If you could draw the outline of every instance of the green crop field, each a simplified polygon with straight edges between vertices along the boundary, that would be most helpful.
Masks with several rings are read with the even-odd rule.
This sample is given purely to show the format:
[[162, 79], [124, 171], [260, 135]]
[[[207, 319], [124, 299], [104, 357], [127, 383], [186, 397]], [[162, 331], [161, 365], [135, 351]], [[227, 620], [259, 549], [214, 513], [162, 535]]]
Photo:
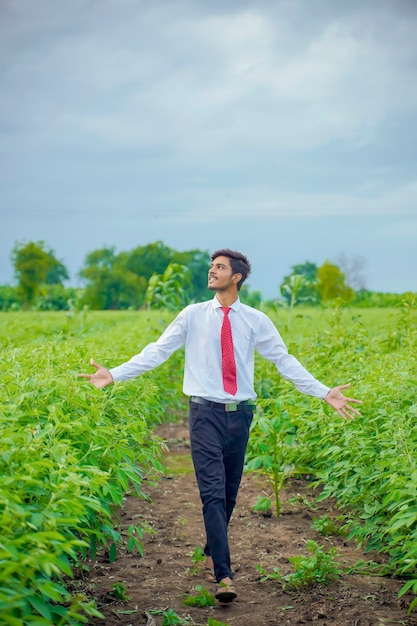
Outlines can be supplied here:
[[[0, 623], [21, 626], [27, 624], [81, 624], [97, 613], [92, 601], [72, 591], [68, 582], [87, 555], [106, 545], [113, 560], [120, 545], [126, 543], [129, 550], [142, 552], [141, 526], [132, 526], [125, 538], [116, 531], [115, 516], [125, 494], [135, 492], [138, 498], [146, 497], [145, 479], [156, 479], [161, 471], [161, 443], [152, 431], [158, 422], [175, 419], [186, 411], [186, 401], [181, 392], [183, 355], [181, 350], [155, 371], [131, 381], [98, 391], [76, 375], [90, 370], [90, 357], [109, 367], [119, 364], [158, 337], [174, 314], [153, 311], [127, 312], [24, 312], [0, 314], [0, 343], [2, 350], [0, 395], [1, 427], [0, 462]], [[270, 312], [291, 352], [317, 377], [330, 386], [352, 382], [351, 396], [362, 399], [361, 417], [345, 422], [322, 401], [302, 395], [278, 375], [273, 364], [257, 358], [256, 382], [259, 398], [248, 455], [248, 465], [278, 480], [285, 479], [284, 467], [291, 467], [293, 472], [307, 472], [323, 486], [323, 497], [333, 496], [346, 513], [348, 530], [360, 545], [386, 553], [390, 571], [406, 579], [405, 587], [417, 592], [417, 316], [411, 301], [396, 309], [299, 309]]]

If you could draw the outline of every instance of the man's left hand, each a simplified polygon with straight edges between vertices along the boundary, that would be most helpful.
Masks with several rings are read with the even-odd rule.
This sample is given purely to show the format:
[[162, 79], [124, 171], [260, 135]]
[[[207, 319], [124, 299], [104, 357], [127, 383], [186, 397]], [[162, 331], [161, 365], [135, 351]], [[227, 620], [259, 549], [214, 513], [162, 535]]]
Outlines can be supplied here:
[[353, 403], [362, 404], [362, 401], [353, 398], [349, 398], [343, 395], [342, 390], [350, 387], [350, 383], [346, 384], [337, 386], [328, 392], [324, 399], [328, 404], [338, 412], [340, 416], [344, 419], [348, 417], [353, 419], [355, 415], [360, 415], [360, 412], [347, 403]]

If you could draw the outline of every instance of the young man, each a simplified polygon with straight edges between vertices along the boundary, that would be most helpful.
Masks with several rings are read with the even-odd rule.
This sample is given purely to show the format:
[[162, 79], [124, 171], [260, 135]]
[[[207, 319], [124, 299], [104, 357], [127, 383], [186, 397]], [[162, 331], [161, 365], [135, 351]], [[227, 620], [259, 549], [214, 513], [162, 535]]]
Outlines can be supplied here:
[[242, 474], [245, 454], [256, 397], [254, 389], [254, 356], [255, 350], [276, 365], [279, 372], [302, 392], [323, 399], [344, 418], [360, 414], [348, 403], [362, 403], [358, 400], [345, 397], [342, 392], [349, 384], [330, 389], [312, 376], [288, 351], [277, 329], [265, 314], [240, 302], [238, 292], [251, 270], [249, 261], [242, 253], [223, 248], [211, 254], [212, 263], [208, 272], [208, 287], [216, 294], [211, 301], [188, 305], [167, 328], [157, 341], [148, 345], [137, 355], [124, 364], [109, 370], [90, 359], [97, 372], [90, 374], [80, 374], [99, 389], [114, 382], [133, 378], [156, 367], [168, 359], [171, 354], [185, 344], [185, 363], [183, 392], [190, 397], [189, 420], [191, 451], [202, 504], [207, 541], [204, 550], [207, 568], [211, 570], [213, 581], [219, 584], [214, 596], [221, 602], [231, 602], [237, 595], [233, 582], [228, 539], [228, 525], [234, 508]]

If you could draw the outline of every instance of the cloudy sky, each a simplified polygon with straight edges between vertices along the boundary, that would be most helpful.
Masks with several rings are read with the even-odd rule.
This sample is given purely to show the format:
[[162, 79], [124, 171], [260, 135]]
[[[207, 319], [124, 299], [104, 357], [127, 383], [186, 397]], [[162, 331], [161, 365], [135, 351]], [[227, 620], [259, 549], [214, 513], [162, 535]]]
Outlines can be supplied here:
[[367, 289], [394, 292], [417, 291], [417, 8], [416, 0], [258, 0], [0, 0], [0, 285], [13, 280], [10, 252], [17, 242], [43, 240], [67, 267], [75, 285], [86, 254], [104, 246], [114, 246], [117, 252], [160, 240], [177, 250], [211, 250], [226, 246], [246, 252], [255, 267], [248, 286], [261, 290], [266, 298], [278, 295], [278, 286], [293, 264], [330, 260], [359, 263]]

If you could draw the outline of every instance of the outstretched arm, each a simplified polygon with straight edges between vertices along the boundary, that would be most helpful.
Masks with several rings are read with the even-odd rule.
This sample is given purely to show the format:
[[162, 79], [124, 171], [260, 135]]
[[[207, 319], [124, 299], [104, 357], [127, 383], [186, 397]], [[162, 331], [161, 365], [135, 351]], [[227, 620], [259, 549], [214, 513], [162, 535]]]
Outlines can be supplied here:
[[355, 415], [360, 415], [359, 411], [348, 404], [349, 403], [353, 403], [362, 404], [362, 401], [352, 398], [345, 397], [341, 391], [350, 387], [350, 383], [346, 384], [337, 386], [328, 392], [324, 399], [330, 406], [336, 410], [343, 419], [347, 417], [353, 419]]
[[98, 390], [114, 382], [113, 378], [109, 370], [99, 364], [95, 363], [93, 359], [90, 359], [90, 364], [97, 369], [93, 374], [78, 374], [78, 377], [83, 378], [87, 378]]

